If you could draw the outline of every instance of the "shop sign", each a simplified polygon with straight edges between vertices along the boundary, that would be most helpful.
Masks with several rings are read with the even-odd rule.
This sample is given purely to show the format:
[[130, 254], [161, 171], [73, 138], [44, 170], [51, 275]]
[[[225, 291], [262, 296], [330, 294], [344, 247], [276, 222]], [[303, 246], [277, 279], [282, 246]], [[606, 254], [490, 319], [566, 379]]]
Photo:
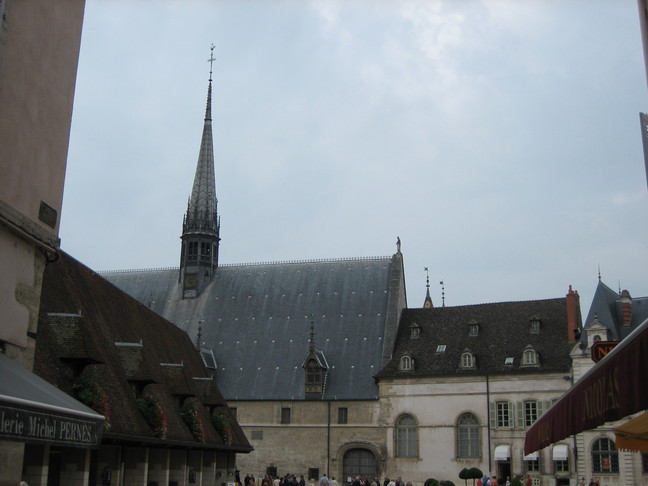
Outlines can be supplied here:
[[0, 402], [0, 440], [8, 440], [32, 443], [42, 443], [73, 447], [83, 447], [91, 448], [100, 446], [103, 429], [103, 421], [80, 415], [67, 414], [53, 410], [39, 410], [35, 408], [11, 405]]

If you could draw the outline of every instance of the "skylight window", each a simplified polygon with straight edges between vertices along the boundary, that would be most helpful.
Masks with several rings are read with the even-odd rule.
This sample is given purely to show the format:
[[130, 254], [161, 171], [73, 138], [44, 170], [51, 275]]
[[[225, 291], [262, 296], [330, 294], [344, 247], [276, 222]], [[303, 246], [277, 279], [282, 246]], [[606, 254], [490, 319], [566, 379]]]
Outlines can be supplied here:
[[441, 344], [437, 346], [436, 352], [439, 353], [444, 353], [446, 350], [446, 346], [445, 344]]

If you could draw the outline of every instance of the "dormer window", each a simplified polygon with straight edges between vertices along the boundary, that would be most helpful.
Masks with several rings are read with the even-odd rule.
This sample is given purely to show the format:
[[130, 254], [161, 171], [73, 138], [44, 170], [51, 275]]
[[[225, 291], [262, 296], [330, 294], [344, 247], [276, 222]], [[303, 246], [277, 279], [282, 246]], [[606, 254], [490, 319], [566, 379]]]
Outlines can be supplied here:
[[471, 369], [475, 368], [475, 358], [473, 354], [467, 351], [461, 355], [461, 358], [460, 367], [464, 369]]
[[522, 366], [538, 366], [538, 355], [536, 351], [530, 347], [524, 350], [522, 358]]
[[401, 357], [399, 365], [399, 369], [403, 371], [409, 371], [413, 369], [414, 360], [408, 355], [405, 355]]
[[530, 332], [533, 333], [539, 333], [540, 331], [540, 326], [541, 322], [539, 318], [536, 316], [534, 316], [529, 319], [530, 324]]
[[318, 394], [322, 392], [323, 374], [324, 370], [320, 366], [316, 359], [312, 358], [307, 361], [305, 368], [306, 372], [306, 379], [305, 388], [307, 394], [312, 393], [316, 393]]
[[479, 332], [479, 321], [475, 320], [476, 319], [471, 319], [468, 323], [468, 328], [469, 336], [473, 337], [478, 336]]
[[420, 328], [417, 323], [412, 323], [410, 327], [410, 339], [413, 340], [418, 339], [420, 334]]

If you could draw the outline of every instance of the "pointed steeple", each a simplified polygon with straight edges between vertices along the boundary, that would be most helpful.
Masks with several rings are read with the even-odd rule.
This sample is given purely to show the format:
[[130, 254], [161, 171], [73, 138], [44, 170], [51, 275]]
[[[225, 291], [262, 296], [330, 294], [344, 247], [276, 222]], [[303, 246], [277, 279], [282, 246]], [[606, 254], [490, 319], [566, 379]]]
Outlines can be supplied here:
[[432, 308], [433, 306], [432, 300], [430, 294], [429, 273], [428, 267], [425, 267], [426, 274], [426, 296], [425, 298], [423, 307], [426, 308]]
[[183, 221], [182, 246], [180, 268], [180, 280], [183, 286], [183, 296], [187, 298], [196, 297], [200, 292], [211, 280], [218, 263], [218, 253], [220, 238], [220, 221], [217, 211], [217, 200], [215, 186], [214, 159], [211, 110], [212, 96], [212, 70], [214, 58], [212, 44], [210, 59], [210, 69], [205, 117], [198, 160], [191, 194]]

